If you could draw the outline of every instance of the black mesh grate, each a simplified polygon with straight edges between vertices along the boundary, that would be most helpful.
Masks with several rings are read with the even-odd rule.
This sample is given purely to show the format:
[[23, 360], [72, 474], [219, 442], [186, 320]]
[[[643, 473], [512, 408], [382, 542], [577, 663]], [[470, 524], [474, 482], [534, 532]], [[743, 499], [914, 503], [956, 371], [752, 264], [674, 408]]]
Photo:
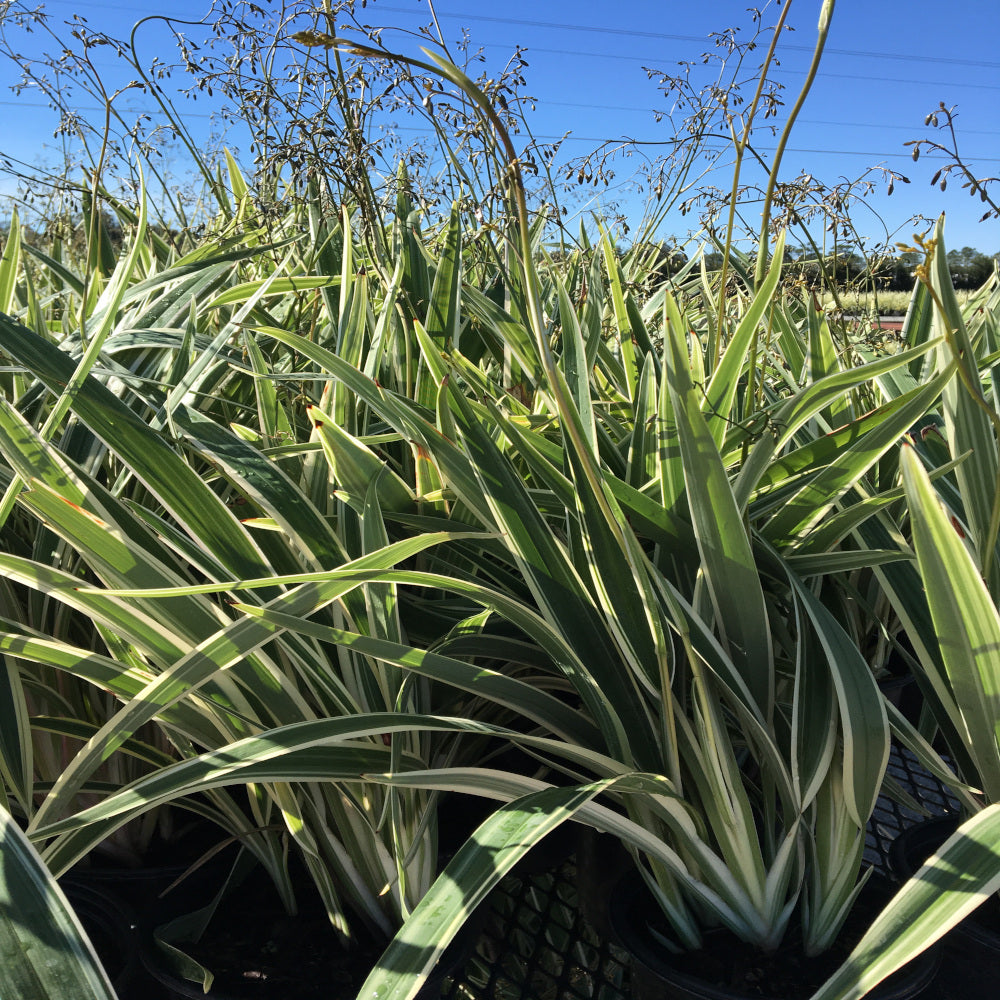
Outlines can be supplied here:
[[958, 812], [959, 802], [939, 781], [920, 766], [911, 751], [892, 745], [886, 777], [925, 809], [925, 813], [901, 804], [886, 795], [880, 797], [869, 823], [866, 839], [865, 860], [879, 871], [886, 872], [890, 844], [901, 831], [926, 818], [926, 813], [935, 816]]
[[576, 906], [575, 865], [570, 861], [549, 872], [524, 878], [507, 877], [491, 897], [492, 909], [475, 957], [468, 964], [461, 979], [455, 981], [446, 995], [454, 1000], [620, 1000], [627, 995], [627, 964], [625, 955], [611, 944], [602, 941], [583, 919]]

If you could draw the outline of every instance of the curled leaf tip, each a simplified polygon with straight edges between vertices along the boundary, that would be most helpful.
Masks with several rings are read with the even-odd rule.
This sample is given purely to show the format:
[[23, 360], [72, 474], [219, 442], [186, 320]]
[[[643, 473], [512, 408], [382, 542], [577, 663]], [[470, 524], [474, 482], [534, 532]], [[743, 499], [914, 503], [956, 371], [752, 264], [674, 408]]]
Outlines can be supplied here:
[[329, 48], [337, 44], [337, 40], [332, 36], [324, 33], [311, 30], [304, 30], [293, 34], [292, 39], [310, 47], [319, 46], [323, 46]]

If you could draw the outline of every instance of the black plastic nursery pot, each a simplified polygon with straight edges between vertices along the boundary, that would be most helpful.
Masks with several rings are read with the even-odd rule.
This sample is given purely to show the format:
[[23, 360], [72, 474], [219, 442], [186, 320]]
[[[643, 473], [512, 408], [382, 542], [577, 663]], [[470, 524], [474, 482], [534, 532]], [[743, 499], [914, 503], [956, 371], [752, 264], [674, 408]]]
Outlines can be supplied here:
[[[891, 886], [885, 880], [868, 881], [841, 936], [841, 943], [817, 958], [805, 958], [797, 947], [793, 931], [774, 955], [766, 955], [743, 943], [726, 930], [710, 930], [705, 936], [705, 945], [700, 951], [673, 954], [658, 935], [670, 938], [665, 921], [637, 870], [623, 877], [612, 892], [608, 913], [617, 943], [629, 953], [631, 960], [631, 1000], [807, 1000], [842, 962], [891, 893]], [[940, 961], [939, 949], [930, 948], [867, 994], [868, 1000], [908, 1000], [924, 993], [936, 977]]]
[[[964, 1000], [994, 1000], [1000, 981], [1000, 897], [995, 896], [984, 902], [942, 939], [943, 953], [942, 980], [949, 984], [948, 994]], [[960, 816], [948, 815], [922, 821], [902, 831], [889, 846], [889, 864], [892, 874], [901, 882], [913, 875], [921, 866], [960, 825]]]
[[635, 870], [634, 861], [622, 845], [620, 840], [611, 834], [601, 833], [590, 827], [574, 825], [576, 832], [576, 878], [577, 904], [581, 914], [588, 924], [604, 939], [610, 940], [614, 938], [609, 909], [612, 891], [627, 873]]
[[64, 878], [60, 884], [63, 891], [84, 929], [120, 1000], [147, 1000], [142, 981], [141, 944], [137, 917], [131, 906], [112, 892], [71, 878]]
[[[176, 939], [174, 946], [211, 971], [215, 978], [207, 993], [200, 982], [181, 977], [152, 934], [144, 936], [143, 962], [150, 984], [149, 1000], [353, 1000], [384, 950], [386, 942], [365, 934], [364, 928], [359, 928], [354, 946], [346, 949], [338, 942], [313, 885], [299, 878], [294, 878], [300, 910], [294, 914], [286, 913], [269, 878], [258, 868], [226, 897], [197, 942]], [[438, 1000], [445, 980], [461, 971], [474, 950], [483, 927], [483, 918], [477, 910], [462, 929], [426, 979], [419, 995], [420, 1000]]]
[[153, 844], [142, 865], [132, 868], [94, 852], [69, 871], [64, 878], [70, 882], [91, 887], [98, 892], [109, 893], [121, 899], [133, 909], [143, 930], [150, 928], [207, 904], [224, 881], [239, 849], [237, 844], [225, 840], [220, 850], [219, 843], [226, 835], [210, 824], [199, 824], [178, 840]]
[[[284, 962], [279, 956], [280, 947], [271, 955], [252, 954], [253, 945], [235, 975], [242, 977], [234, 980], [232, 968], [206, 992], [200, 983], [179, 977], [172, 971], [155, 943], [148, 944], [143, 952], [143, 964], [151, 987], [142, 1000], [282, 1000], [293, 997], [299, 1000], [313, 998], [353, 1000], [381, 953], [381, 948], [363, 944], [357, 951], [342, 954], [338, 962], [329, 952], [337, 946], [330, 944], [328, 931], [326, 942], [316, 941], [315, 964], [304, 967]], [[483, 924], [474, 917], [459, 933], [428, 975], [417, 996], [417, 1000], [439, 1000], [446, 981], [462, 971], [475, 950]]]
[[916, 679], [913, 674], [907, 672], [899, 674], [890, 674], [878, 679], [878, 686], [886, 700], [899, 709], [906, 719], [914, 725], [918, 724], [923, 703], [923, 697]]

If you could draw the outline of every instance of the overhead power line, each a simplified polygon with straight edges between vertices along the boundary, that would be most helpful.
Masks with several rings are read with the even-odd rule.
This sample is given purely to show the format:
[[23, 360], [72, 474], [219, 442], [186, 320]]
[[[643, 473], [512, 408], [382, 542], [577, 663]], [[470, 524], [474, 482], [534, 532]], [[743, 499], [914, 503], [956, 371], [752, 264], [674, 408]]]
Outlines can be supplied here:
[[[834, 73], [821, 68], [818, 73], [819, 77], [926, 87], [975, 89], [1000, 91], [1000, 86], [960, 80], [934, 81], [924, 79], [896, 78], [855, 73]], [[706, 41], [703, 37], [634, 31], [623, 29], [607, 29], [585, 26], [560, 25], [554, 22], [538, 22], [481, 15], [463, 15], [439, 12], [439, 16], [453, 18], [466, 17], [470, 20], [493, 21], [518, 25], [564, 28], [648, 38]], [[535, 46], [525, 47], [528, 53], [626, 61], [652, 67], [663, 59], [662, 55], [640, 55]], [[913, 56], [889, 53], [868, 53], [862, 50], [827, 50], [859, 55], [877, 55], [881, 58], [933, 61], [991, 68], [1000, 68], [1000, 63]], [[141, 14], [153, 12], [143, 8], [106, 4], [89, 0], [46, 0], [46, 6], [65, 6], [115, 10]], [[518, 44], [490, 42], [482, 44], [483, 48], [502, 49], [508, 53]], [[389, 6], [381, 6], [377, 9], [393, 12], [419, 14], [424, 12]], [[95, 66], [110, 68], [115, 64], [95, 59]]]
[[[934, 80], [875, 76], [859, 73], [833, 73], [820, 68], [817, 77], [833, 79], [847, 79], [859, 82], [874, 82], [913, 86], [941, 88], [945, 92], [952, 88], [959, 88], [986, 91], [1000, 91], [1000, 84], [996, 85], [978, 83], [962, 80], [938, 81]], [[532, 46], [526, 49], [528, 54], [562, 55], [587, 59], [602, 59], [632, 62], [645, 66], [652, 66], [661, 58], [657, 56], [641, 56], [603, 52], [594, 52], [582, 50], [545, 48]], [[101, 60], [94, 58], [91, 63], [99, 70], [110, 70], [122, 64], [108, 60]], [[508, 53], [514, 48], [514, 44], [498, 43], [487, 43], [481, 47], [488, 49], [501, 49]]]
[[[643, 113], [653, 112], [653, 108], [634, 105], [611, 105], [587, 103], [558, 101], [543, 99], [538, 99], [535, 103], [541, 108], [554, 107], [568, 107], [593, 110], [624, 111]], [[904, 125], [892, 125], [884, 123], [873, 123], [850, 121], [835, 121], [800, 118], [797, 123], [804, 125], [819, 125], [854, 128], [877, 128], [882, 130], [889, 129], [911, 132], [914, 126]], [[970, 130], [962, 129], [962, 135], [969, 135], [1000, 136], [1000, 131], [978, 130]]]
[[[710, 41], [708, 37], [609, 27], [605, 25], [598, 26], [502, 17], [497, 16], [437, 10], [438, 17], [453, 20], [475, 21], [506, 24], [524, 27], [552, 29], [651, 39], [701, 42], [706, 43]], [[898, 53], [825, 47], [824, 53], [871, 58], [940, 63], [964, 66], [977, 66], [1000, 69], [1000, 62], [970, 60], [963, 58], [915, 55], [911, 53]], [[398, 13], [405, 13], [418, 16], [425, 13], [419, 10], [379, 4], [377, 10]], [[780, 49], [813, 53], [815, 46], [782, 44]]]
[[[628, 136], [585, 136], [573, 134], [566, 135], [532, 133], [535, 140], [585, 142], [593, 144], [633, 144], [646, 147], [665, 146], [671, 143], [671, 140], [655, 139], [638, 139]], [[909, 151], [883, 152], [829, 148], [785, 147], [785, 152], [809, 154], [863, 156], [878, 159], [899, 158], [912, 162], [912, 155]], [[432, 133], [431, 127], [394, 125], [395, 131]], [[1000, 163], [1000, 158], [982, 157], [969, 153], [967, 159], [978, 164], [987, 163]], [[948, 157], [938, 154], [921, 154], [920, 160], [931, 159], [948, 160]], [[756, 145], [754, 147], [759, 153], [770, 153], [775, 151], [777, 147]], [[712, 147], [713, 152], [718, 150]]]
[[[652, 109], [635, 106], [607, 105], [552, 101], [538, 101], [539, 107], [574, 107], [579, 109], [648, 112]], [[800, 119], [800, 124], [820, 125], [847, 128], [873, 128], [912, 131], [910, 126], [895, 126], [878, 123], [869, 123]], [[0, 107], [37, 108], [52, 108], [51, 103], [17, 100], [0, 100]], [[165, 113], [161, 109], [153, 107], [147, 108], [126, 107], [118, 110], [123, 114], [163, 117]], [[208, 119], [221, 117], [219, 113], [191, 112], [185, 110], [182, 117]], [[96, 105], [76, 105], [73, 110], [100, 112], [104, 110]], [[575, 141], [603, 142], [608, 140], [574, 135], [569, 137]], [[992, 131], [969, 131], [963, 134], [997, 136], [1000, 132]], [[409, 131], [424, 131], [417, 126], [392, 126], [398, 130]], [[536, 135], [537, 138], [553, 141], [562, 137], [555, 135]], [[878, 154], [872, 153], [864, 155], [904, 155], [909, 157], [909, 153]], [[825, 152], [825, 150], [814, 150], [802, 149], [798, 152]], [[982, 163], [983, 158], [969, 157]]]
[[[936, 81], [881, 77], [855, 73], [843, 74], [829, 72], [821, 68], [816, 75], [822, 77], [893, 83], [899, 84], [944, 87], [964, 87], [983, 90], [1000, 90], [1000, 85], [989, 85], [958, 81], [950, 81], [946, 82]], [[529, 53], [540, 53], [583, 57], [589, 59], [609, 59], [633, 62], [652, 66], [662, 57], [658, 56], [641, 56], [604, 52], [598, 52], [570, 49], [559, 49], [530, 46], [525, 50]], [[502, 43], [487, 43], [483, 48], [502, 48], [507, 51], [515, 46]]]
[[[550, 141], [585, 142], [592, 144], [634, 143], [641, 146], [667, 145], [670, 140], [650, 139], [639, 140], [628, 136], [599, 136], [579, 135], [572, 133], [568, 135], [533, 133], [535, 140]], [[905, 151], [881, 152], [859, 150], [819, 149], [800, 147], [786, 147], [786, 151], [791, 153], [863, 156], [874, 158], [896, 158], [911, 159], [911, 154]], [[425, 127], [395, 124], [387, 127], [391, 131], [432, 134], [430, 126]], [[51, 106], [40, 102], [0, 101], [0, 106], [24, 106], [38, 108], [46, 108]], [[121, 109], [127, 113], [159, 115], [164, 114], [158, 109], [130, 109]], [[967, 158], [977, 163], [987, 163], [1000, 162], [1000, 158], [980, 157], [972, 154]], [[921, 160], [946, 160], [944, 155], [929, 153], [922, 155]], [[773, 152], [775, 147], [767, 146], [755, 146], [760, 153]], [[208, 118], [213, 116], [205, 113], [192, 113], [191, 117]], [[80, 106], [76, 110], [104, 110], [97, 107]], [[825, 123], [849, 125], [853, 123]]]
[[[691, 35], [612, 27], [605, 25], [586, 25], [450, 11], [436, 10], [438, 17], [451, 20], [505, 24], [515, 26], [650, 39], [691, 42], [706, 44], [712, 42], [709, 36]], [[834, 48], [827, 46], [824, 51], [829, 54], [886, 60], [938, 63], [967, 67], [971, 66], [1000, 69], [1000, 62], [953, 57], [918, 55], [911, 53]], [[46, 0], [45, 6], [61, 6], [76, 9], [102, 9], [150, 15], [163, 13], [162, 9], [100, 2], [96, 0]], [[424, 10], [378, 3], [372, 10], [407, 14], [425, 21], [429, 13]], [[814, 45], [782, 44], [781, 49], [791, 51], [814, 52]]]

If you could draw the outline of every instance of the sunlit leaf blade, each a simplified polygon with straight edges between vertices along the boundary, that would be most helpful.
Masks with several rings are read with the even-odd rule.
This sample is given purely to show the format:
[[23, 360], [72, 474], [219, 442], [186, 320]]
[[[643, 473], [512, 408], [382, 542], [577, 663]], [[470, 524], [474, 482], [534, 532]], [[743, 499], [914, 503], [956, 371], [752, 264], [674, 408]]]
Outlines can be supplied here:
[[[513, 466], [496, 447], [486, 427], [479, 422], [456, 391], [451, 396], [462, 418], [463, 444], [476, 477], [479, 502], [487, 501], [491, 519], [507, 536], [509, 549], [548, 622], [553, 623], [589, 670], [591, 681], [577, 688], [605, 735], [626, 759], [634, 752], [639, 760], [656, 760], [656, 753], [648, 744], [648, 735], [640, 720], [643, 714], [632, 680], [619, 668], [620, 654], [584, 581], [538, 509]], [[476, 502], [474, 493], [467, 498], [470, 505]]]
[[[911, 347], [926, 343], [931, 337], [934, 306], [928, 289], [924, 283], [917, 281], [909, 302], [900, 333], [901, 340]], [[915, 359], [908, 365], [908, 372], [914, 378], [919, 379], [926, 370], [927, 364], [925, 360]]]
[[296, 544], [304, 562], [316, 569], [329, 567], [345, 560], [342, 542], [316, 508], [277, 463], [218, 424], [195, 411], [182, 406], [173, 414], [176, 428], [188, 436], [196, 448], [228, 474], [239, 487], [279, 524], [288, 538]]
[[942, 216], [935, 230], [933, 257], [930, 262], [930, 284], [936, 300], [932, 326], [935, 335], [945, 337], [945, 342], [939, 349], [939, 369], [953, 361], [958, 367], [958, 377], [950, 380], [942, 394], [945, 429], [954, 457], [971, 451], [975, 460], [961, 464], [955, 472], [965, 509], [965, 517], [983, 575], [995, 600], [1000, 598], [1000, 561], [996, 550], [997, 540], [994, 508], [1000, 492], [998, 442], [1000, 419], [986, 401], [983, 386], [976, 362], [976, 353], [954, 291], [944, 243]]
[[439, 351], [449, 351], [457, 346], [460, 315], [460, 295], [462, 276], [462, 219], [459, 205], [456, 201], [451, 208], [445, 243], [436, 270], [425, 325], [427, 332]]
[[954, 524], [935, 495], [927, 475], [913, 450], [906, 448], [900, 460], [913, 522], [914, 546], [954, 706], [952, 717], [964, 744], [975, 761], [980, 784], [989, 802], [1000, 802], [1000, 713], [997, 709], [997, 697], [1000, 690], [1000, 613]]
[[[827, 376], [818, 382], [808, 384], [778, 406], [771, 422], [774, 433], [762, 434], [739, 471], [733, 490], [741, 503], [746, 503], [758, 484], [770, 482], [786, 473], [784, 462], [795, 461], [787, 456], [774, 459], [793, 442], [808, 422], [837, 399], [871, 379], [900, 368], [908, 357], [919, 357], [928, 352], [933, 345], [926, 344], [914, 349], [913, 354], [901, 354], [879, 359], [864, 365]], [[829, 434], [807, 441], [800, 450], [808, 455], [813, 448], [822, 453], [836, 435], [855, 428], [860, 429], [872, 422], [870, 414], [866, 414], [842, 429], [837, 429]], [[886, 416], [902, 405], [897, 398], [879, 410]], [[839, 442], [837, 448], [843, 447], [846, 442]]]
[[[100, 593], [82, 594], [71, 584], [72, 595], [66, 594], [64, 599], [82, 600], [96, 610], [105, 608], [128, 621], [133, 641], [146, 650], [155, 640], [160, 644], [164, 667], [135, 697], [110, 717], [61, 773], [35, 821], [43, 823], [48, 811], [67, 801], [103, 760], [140, 726], [228, 668], [249, 664], [253, 672], [251, 686], [257, 696], [269, 702], [280, 718], [297, 720], [305, 715], [301, 694], [295, 691], [288, 678], [264, 664], [258, 665], [251, 655], [280, 628], [257, 618], [243, 617], [218, 629], [193, 646], [185, 642], [178, 649], [176, 636], [162, 634], [154, 618], [141, 619], [123, 603]], [[363, 583], [351, 577], [350, 569], [344, 577], [336, 570], [271, 600], [269, 607], [286, 614], [310, 614]], [[441, 535], [426, 534], [394, 544], [351, 563], [352, 570], [382, 569], [441, 540]], [[13, 556], [5, 560], [13, 566]]]
[[858, 1000], [878, 983], [935, 942], [1000, 888], [1000, 805], [992, 805], [964, 823], [903, 887], [878, 917], [843, 964], [813, 996], [810, 1000]]
[[[73, 410], [86, 425], [139, 476], [184, 525], [237, 574], [243, 576], [257, 575], [268, 565], [231, 512], [201, 478], [169, 446], [161, 435], [156, 433], [133, 411], [126, 406], [112, 393], [93, 379], [86, 379], [72, 397]], [[6, 317], [0, 316], [0, 329], [6, 350], [57, 394], [73, 375], [74, 365], [65, 354]]]
[[714, 439], [700, 410], [698, 395], [689, 373], [683, 332], [673, 329], [666, 346], [670, 361], [667, 377], [677, 422], [678, 438], [691, 516], [715, 610], [718, 629], [728, 638], [730, 652], [766, 718], [771, 716], [774, 693], [772, 647], [764, 596], [746, 528]]
[[633, 407], [633, 427], [629, 445], [625, 480], [637, 489], [656, 476], [658, 467], [657, 392], [656, 367], [653, 355], [647, 355], [639, 377]]
[[[927, 593], [915, 559], [873, 566], [873, 571], [895, 608], [916, 651], [920, 666], [915, 672], [922, 696], [933, 711], [934, 717], [960, 773], [973, 774], [976, 770], [964, 726], [951, 707], [952, 699], [947, 688], [937, 633], [929, 607]], [[902, 551], [911, 551], [907, 541], [884, 514], [867, 520], [858, 527], [857, 534], [863, 545], [881, 549], [895, 546]]]
[[[313, 275], [276, 278], [266, 283], [264, 294], [269, 296], [286, 295], [292, 292], [313, 290], [340, 284], [340, 276], [327, 276]], [[230, 287], [202, 307], [208, 310], [247, 301], [258, 295], [265, 283], [261, 281], [251, 281]]]
[[951, 374], [951, 369], [889, 406], [885, 416], [853, 440], [848, 440], [835, 459], [808, 478], [805, 484], [768, 524], [765, 533], [772, 542], [786, 544], [810, 530], [848, 489], [864, 475], [934, 403]]
[[21, 227], [16, 207], [12, 212], [5, 239], [3, 251], [0, 257], [0, 313], [8, 314], [13, 311], [12, 307], [14, 300], [21, 254]]
[[298, 618], [244, 605], [236, 605], [237, 609], [261, 619], [288, 629], [336, 643], [415, 673], [429, 677], [515, 709], [521, 714], [575, 744], [593, 746], [599, 738], [599, 733], [576, 712], [559, 699], [520, 680], [480, 666], [475, 666], [435, 652], [419, 650], [399, 643], [323, 626]]
[[789, 578], [797, 600], [801, 603], [826, 662], [836, 693], [843, 737], [844, 770], [843, 793], [849, 814], [860, 830], [864, 829], [878, 797], [889, 754], [889, 730], [883, 703], [871, 670], [850, 638], [830, 612], [812, 592], [789, 573]]
[[585, 342], [583, 331], [564, 282], [555, 277], [558, 299], [563, 351], [562, 362], [566, 384], [570, 391], [584, 439], [591, 449], [596, 452], [596, 428], [591, 397], [592, 383], [588, 346]]
[[74, 997], [83, 1000], [116, 1000], [116, 994], [88, 938], [65, 896], [9, 813], [0, 808], [0, 923], [0, 994], [6, 1000], [37, 1000]]
[[785, 235], [783, 231], [776, 243], [773, 263], [763, 283], [746, 309], [730, 339], [705, 391], [703, 410], [717, 447], [721, 448], [733, 408], [742, 373], [747, 364], [747, 357], [756, 332], [765, 312], [772, 303], [782, 267]]
[[451, 861], [380, 959], [358, 994], [358, 1000], [411, 1000], [419, 990], [426, 974], [471, 913], [501, 879], [531, 847], [557, 826], [573, 817], [603, 790], [613, 785], [617, 779], [574, 788], [549, 788], [527, 794], [505, 805], [482, 824]]
[[634, 309], [630, 311], [624, 290], [622, 269], [609, 233], [602, 233], [601, 249], [608, 278], [608, 283], [622, 357], [625, 383], [619, 388], [628, 395], [635, 396], [640, 364], [638, 359], [647, 352], [643, 342], [649, 339], [644, 329], [638, 330], [642, 325], [638, 318]]
[[[829, 375], [834, 374], [840, 370], [840, 363], [837, 352], [826, 316], [809, 310], [809, 352], [808, 357], [812, 382], [816, 382]], [[829, 427], [837, 427], [848, 421], [851, 416], [851, 408], [844, 396], [836, 400], [823, 412], [823, 416]]]
[[400, 476], [366, 446], [340, 427], [332, 418], [317, 407], [309, 406], [308, 413], [314, 428], [334, 472], [339, 486], [347, 492], [351, 502], [361, 509], [370, 483], [375, 483], [383, 509], [390, 511], [404, 511], [410, 509], [413, 503], [412, 492]]

